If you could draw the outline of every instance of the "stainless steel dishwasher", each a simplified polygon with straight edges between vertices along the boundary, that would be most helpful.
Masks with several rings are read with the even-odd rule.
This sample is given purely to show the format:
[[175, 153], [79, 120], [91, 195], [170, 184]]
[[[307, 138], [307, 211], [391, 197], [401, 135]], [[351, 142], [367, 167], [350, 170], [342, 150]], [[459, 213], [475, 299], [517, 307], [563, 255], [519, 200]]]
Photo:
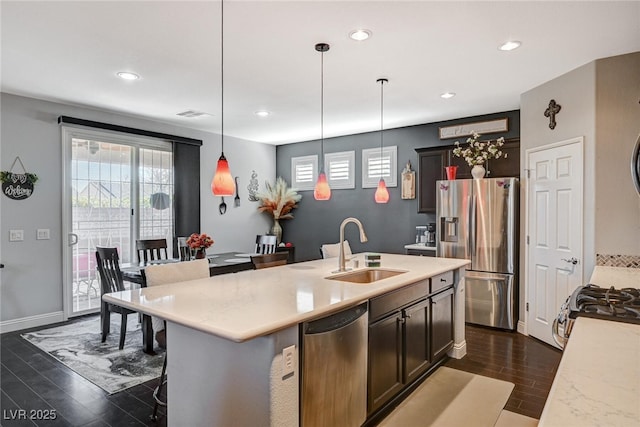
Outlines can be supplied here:
[[322, 426], [360, 427], [366, 419], [367, 367], [367, 302], [355, 307], [314, 321], [303, 323], [302, 328], [301, 425], [305, 427]]

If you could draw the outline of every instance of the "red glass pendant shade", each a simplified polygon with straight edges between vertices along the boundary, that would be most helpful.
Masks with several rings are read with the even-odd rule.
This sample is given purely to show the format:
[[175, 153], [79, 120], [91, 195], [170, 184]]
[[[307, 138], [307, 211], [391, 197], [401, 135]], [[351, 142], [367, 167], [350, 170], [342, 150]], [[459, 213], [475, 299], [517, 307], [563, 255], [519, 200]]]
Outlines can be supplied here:
[[316, 185], [314, 189], [314, 196], [315, 200], [329, 200], [331, 196], [331, 190], [324, 172], [320, 172]]
[[235, 193], [235, 183], [230, 171], [228, 162], [223, 153], [218, 160], [216, 171], [211, 183], [211, 189], [214, 196], [233, 196]]
[[375, 193], [375, 202], [378, 203], [387, 203], [389, 200], [389, 193], [385, 182], [383, 178], [381, 178], [378, 185], [377, 189]]

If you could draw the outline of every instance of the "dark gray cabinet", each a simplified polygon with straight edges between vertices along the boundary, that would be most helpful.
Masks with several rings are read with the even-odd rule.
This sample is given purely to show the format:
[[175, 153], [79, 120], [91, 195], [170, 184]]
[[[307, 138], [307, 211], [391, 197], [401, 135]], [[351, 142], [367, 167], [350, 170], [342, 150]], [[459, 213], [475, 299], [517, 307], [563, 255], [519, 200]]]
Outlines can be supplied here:
[[371, 299], [369, 303], [370, 322], [369, 326], [368, 367], [368, 414], [371, 415], [381, 408], [405, 388], [416, 380], [436, 362], [446, 355], [453, 343], [453, 272], [446, 272], [432, 278]]
[[454, 341], [453, 306], [454, 293], [453, 288], [449, 289], [432, 296], [430, 299], [431, 307], [431, 323], [430, 327], [431, 337], [431, 352], [430, 356], [432, 360], [437, 360], [444, 356], [452, 346]]
[[368, 398], [368, 413], [372, 413], [398, 393], [403, 387], [402, 358], [402, 338], [401, 315], [399, 310], [388, 317], [369, 326], [369, 349]]
[[435, 181], [445, 179], [444, 168], [447, 164], [447, 150], [431, 150], [423, 151], [418, 151], [419, 179], [419, 189], [418, 187], [419, 196], [418, 213], [434, 213], [436, 209], [436, 196]]
[[404, 342], [403, 362], [404, 368], [404, 372], [403, 379], [405, 384], [411, 383], [428, 368], [432, 360], [429, 342], [430, 299], [427, 299], [410, 306], [403, 310]]

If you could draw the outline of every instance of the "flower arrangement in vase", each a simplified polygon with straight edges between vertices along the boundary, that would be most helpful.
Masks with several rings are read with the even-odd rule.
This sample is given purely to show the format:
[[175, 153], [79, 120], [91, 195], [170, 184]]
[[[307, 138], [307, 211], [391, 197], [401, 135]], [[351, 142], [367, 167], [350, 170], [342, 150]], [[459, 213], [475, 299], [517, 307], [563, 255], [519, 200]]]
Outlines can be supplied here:
[[282, 177], [278, 177], [274, 185], [272, 185], [268, 182], [265, 183], [265, 191], [255, 195], [262, 204], [257, 208], [261, 212], [265, 212], [271, 215], [275, 221], [270, 233], [276, 235], [278, 244], [282, 241], [282, 229], [279, 223], [280, 219], [289, 219], [293, 218], [291, 211], [297, 207], [297, 203], [301, 198], [296, 189], [288, 187], [287, 183]]
[[480, 134], [473, 132], [472, 137], [468, 138], [466, 142], [470, 145], [466, 148], [461, 148], [458, 140], [455, 143], [456, 148], [453, 149], [453, 155], [457, 157], [462, 157], [472, 169], [471, 172], [474, 178], [482, 178], [485, 174], [484, 163], [490, 159], [507, 158], [507, 154], [502, 152], [501, 148], [504, 144], [504, 138], [500, 137], [495, 142], [489, 141], [479, 142]]
[[192, 233], [188, 238], [186, 242], [192, 252], [195, 252], [195, 258], [198, 259], [205, 258], [206, 254], [206, 249], [212, 246], [214, 240], [209, 236], [205, 233], [200, 234], [196, 233]]

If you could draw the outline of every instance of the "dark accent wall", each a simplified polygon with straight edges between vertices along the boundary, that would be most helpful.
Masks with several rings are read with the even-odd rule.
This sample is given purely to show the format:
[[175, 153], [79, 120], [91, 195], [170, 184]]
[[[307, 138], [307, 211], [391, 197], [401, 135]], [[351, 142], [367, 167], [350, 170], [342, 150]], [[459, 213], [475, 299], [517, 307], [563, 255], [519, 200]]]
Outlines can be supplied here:
[[[415, 242], [415, 226], [435, 221], [434, 214], [418, 214], [418, 199], [419, 189], [417, 181], [418, 167], [416, 148], [450, 146], [457, 140], [464, 144], [466, 138], [439, 140], [439, 127], [476, 122], [499, 118], [508, 117], [508, 133], [488, 134], [487, 138], [495, 139], [501, 136], [507, 139], [520, 137], [520, 115], [519, 110], [504, 112], [420, 125], [384, 130], [384, 146], [397, 146], [398, 187], [389, 188], [390, 200], [387, 204], [376, 204], [374, 200], [375, 188], [362, 189], [362, 149], [378, 147], [380, 140], [379, 131], [331, 138], [324, 141], [325, 153], [355, 150], [355, 189], [333, 190], [330, 201], [316, 201], [313, 197], [313, 191], [301, 191], [302, 198], [292, 220], [281, 221], [283, 232], [283, 241], [293, 243], [296, 247], [296, 260], [301, 261], [320, 258], [319, 247], [325, 243], [335, 243], [339, 241], [339, 226], [346, 217], [356, 217], [362, 222], [368, 237], [368, 242], [360, 243], [357, 228], [354, 224], [348, 224], [345, 229], [345, 236], [354, 252], [372, 251], [377, 252], [404, 253], [404, 245]], [[278, 146], [276, 152], [276, 174], [291, 184], [291, 157], [320, 154], [320, 140]], [[416, 200], [401, 200], [401, 173], [407, 162], [411, 161], [412, 169], [416, 171]]]

